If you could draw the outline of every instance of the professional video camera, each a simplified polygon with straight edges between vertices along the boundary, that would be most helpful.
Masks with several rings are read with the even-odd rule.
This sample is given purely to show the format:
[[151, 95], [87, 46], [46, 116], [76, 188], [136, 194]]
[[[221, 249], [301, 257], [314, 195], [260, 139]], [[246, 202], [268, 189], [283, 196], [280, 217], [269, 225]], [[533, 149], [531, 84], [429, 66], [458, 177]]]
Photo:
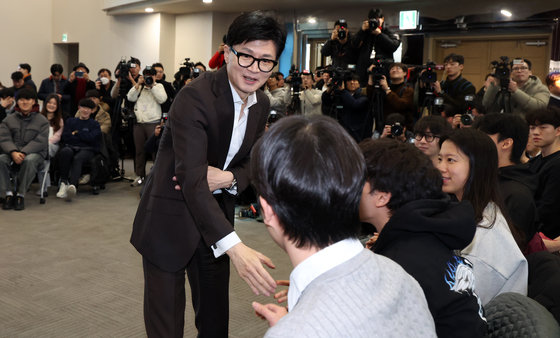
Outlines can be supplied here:
[[368, 71], [368, 75], [373, 75], [373, 86], [376, 88], [380, 88], [380, 82], [383, 78], [383, 76], [387, 76], [387, 68], [384, 66], [392, 62], [390, 61], [392, 60], [385, 60], [380, 58], [376, 58], [371, 61], [374, 66], [371, 71]]
[[495, 61], [497, 60], [491, 62], [491, 66], [493, 67], [494, 72], [492, 76], [500, 80], [500, 86], [501, 90], [506, 91], [509, 87], [511, 71], [510, 67], [509, 58], [506, 56], [501, 56], [499, 61]]
[[350, 77], [354, 71], [355, 67], [354, 65], [348, 65], [348, 68], [337, 67], [333, 68], [332, 69], [332, 79], [329, 85], [328, 86], [330, 87], [334, 85], [335, 89], [343, 85], [344, 81]]
[[465, 98], [466, 105], [466, 109], [464, 113], [461, 116], [461, 123], [464, 125], [472, 125], [474, 118], [473, 110], [474, 106], [474, 96], [472, 95], [466, 95]]
[[297, 69], [296, 65], [292, 65], [289, 72], [289, 76], [286, 80], [285, 82], [291, 85], [294, 94], [295, 93], [299, 93], [301, 90], [302, 80], [301, 76], [301, 72]]
[[428, 61], [425, 65], [421, 66], [421, 70], [426, 70], [420, 75], [419, 80], [423, 82], [424, 84], [428, 84], [430, 85], [437, 81], [437, 73], [434, 71], [438, 69], [442, 66], [437, 65], [432, 61]]
[[193, 76], [194, 71], [194, 63], [190, 62], [190, 58], [185, 58], [183, 63], [182, 63], [180, 68], [179, 71], [174, 74], [174, 79], [175, 79], [173, 83], [174, 88], [178, 91], [183, 87], [187, 80], [191, 78], [195, 78], [195, 76]]
[[155, 81], [154, 77], [156, 76], [156, 70], [154, 69], [150, 66], [146, 66], [146, 67], [143, 71], [144, 83], [145, 81], [146, 86], [151, 86], [153, 85]]
[[[130, 68], [136, 68], [137, 66], [134, 62], [130, 61], [127, 62], [125, 58], [122, 58], [117, 68], [119, 74], [118, 76], [122, 79], [128, 79]], [[132, 56], [131, 59], [132, 61]]]

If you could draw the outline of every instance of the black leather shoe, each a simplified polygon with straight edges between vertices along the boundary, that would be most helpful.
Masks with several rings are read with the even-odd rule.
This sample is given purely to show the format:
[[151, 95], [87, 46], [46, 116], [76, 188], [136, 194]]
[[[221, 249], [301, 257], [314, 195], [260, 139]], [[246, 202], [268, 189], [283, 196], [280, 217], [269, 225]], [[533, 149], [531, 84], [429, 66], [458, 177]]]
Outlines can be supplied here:
[[14, 209], [17, 210], [23, 210], [25, 208], [24, 203], [24, 197], [20, 196], [16, 196], [15, 200], [15, 204]]
[[92, 189], [92, 194], [94, 195], [98, 195], [99, 193], [100, 187], [98, 186], [93, 186]]
[[15, 196], [6, 196], [6, 197], [3, 204], [3, 209], [6, 210], [12, 209], [14, 208], [15, 200]]

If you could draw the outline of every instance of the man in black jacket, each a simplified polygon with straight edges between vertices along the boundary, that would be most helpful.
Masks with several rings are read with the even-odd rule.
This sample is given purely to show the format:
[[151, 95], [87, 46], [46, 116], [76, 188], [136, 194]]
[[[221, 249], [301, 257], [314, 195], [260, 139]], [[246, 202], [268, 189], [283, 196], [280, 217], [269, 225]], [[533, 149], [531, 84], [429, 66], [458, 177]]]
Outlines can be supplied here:
[[361, 30], [355, 35], [354, 44], [358, 51], [358, 57], [356, 70], [360, 78], [360, 83], [361, 87], [365, 87], [368, 81], [367, 70], [372, 63], [371, 59], [379, 59], [387, 66], [393, 62], [393, 54], [398, 48], [401, 42], [398, 35], [389, 30], [384, 24], [384, 15], [380, 9], [370, 10], [368, 15], [368, 19], [363, 22]]
[[333, 67], [347, 68], [349, 64], [356, 64], [357, 58], [356, 49], [352, 41], [353, 38], [349, 32], [347, 22], [342, 19], [336, 21], [331, 35], [331, 39], [327, 41], [321, 49], [321, 54], [324, 56], [331, 56]]
[[390, 258], [399, 264], [418, 281], [424, 292], [436, 326], [436, 332], [439, 337], [484, 337], [486, 330], [486, 324], [482, 314], [482, 308], [479, 300], [475, 293], [475, 282], [471, 263], [453, 252], [462, 249], [472, 242], [476, 228], [473, 207], [466, 201], [456, 203], [452, 202], [441, 192], [442, 178], [430, 159], [412, 145], [385, 138], [374, 141], [370, 139], [359, 144], [366, 160], [366, 183], [363, 190], [360, 205], [360, 217], [363, 222], [373, 224], [379, 233], [377, 240], [373, 236], [367, 244], [374, 252]]
[[473, 127], [477, 128], [490, 136], [496, 145], [498, 154], [498, 158], [500, 191], [506, 205], [508, 214], [516, 227], [524, 234], [525, 243], [531, 240], [536, 233], [537, 210], [533, 196], [537, 188], [538, 181], [527, 165], [521, 163], [521, 157], [526, 147], [528, 139], [529, 127], [526, 121], [517, 114], [504, 114], [492, 113], [484, 116], [476, 121]]

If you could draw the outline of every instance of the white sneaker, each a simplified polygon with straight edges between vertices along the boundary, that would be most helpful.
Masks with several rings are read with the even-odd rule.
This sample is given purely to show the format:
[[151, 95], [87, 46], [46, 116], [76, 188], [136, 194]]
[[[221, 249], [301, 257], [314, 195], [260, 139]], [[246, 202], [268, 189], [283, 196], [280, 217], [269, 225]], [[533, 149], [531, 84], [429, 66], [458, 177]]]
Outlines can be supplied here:
[[67, 201], [71, 201], [74, 196], [76, 195], [76, 191], [77, 191], [75, 186], [73, 185], [69, 185], [67, 189], [67, 194], [66, 199]]
[[144, 182], [144, 178], [137, 176], [131, 184], [132, 187], [136, 187], [142, 185]]
[[61, 182], [59, 190], [56, 195], [57, 198], [59, 198], [63, 199], [67, 197], [67, 193], [68, 187], [64, 182]]
[[79, 180], [79, 185], [84, 185], [88, 183], [89, 183], [91, 177], [90, 174], [86, 174], [82, 176]]

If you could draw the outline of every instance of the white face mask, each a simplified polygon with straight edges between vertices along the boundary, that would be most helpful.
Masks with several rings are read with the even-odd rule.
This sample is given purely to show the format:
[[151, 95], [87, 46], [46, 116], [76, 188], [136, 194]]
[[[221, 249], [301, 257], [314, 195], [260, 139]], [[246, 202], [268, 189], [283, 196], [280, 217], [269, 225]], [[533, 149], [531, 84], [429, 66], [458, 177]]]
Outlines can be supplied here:
[[109, 83], [109, 79], [105, 77], [102, 77], [99, 79], [102, 85], [107, 85]]

